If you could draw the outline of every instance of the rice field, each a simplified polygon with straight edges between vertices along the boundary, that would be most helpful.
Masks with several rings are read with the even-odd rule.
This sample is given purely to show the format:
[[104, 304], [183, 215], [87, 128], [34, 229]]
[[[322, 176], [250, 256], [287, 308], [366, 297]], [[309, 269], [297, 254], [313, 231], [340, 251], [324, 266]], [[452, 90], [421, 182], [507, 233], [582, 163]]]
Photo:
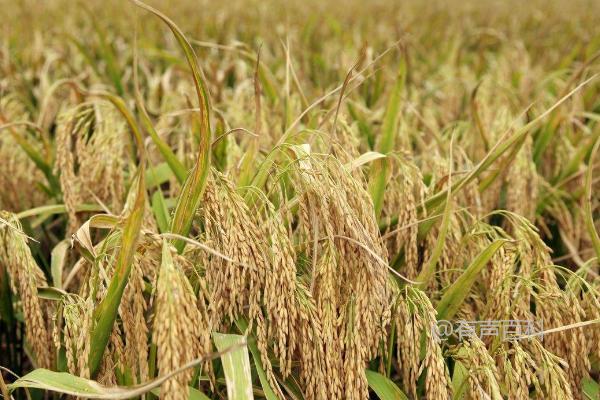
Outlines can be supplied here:
[[0, 393], [4, 399], [350, 399], [600, 399], [600, 2], [589, 0], [511, 1], [404, 1], [233, 0], [229, 2], [143, 0], [92, 2], [0, 0]]

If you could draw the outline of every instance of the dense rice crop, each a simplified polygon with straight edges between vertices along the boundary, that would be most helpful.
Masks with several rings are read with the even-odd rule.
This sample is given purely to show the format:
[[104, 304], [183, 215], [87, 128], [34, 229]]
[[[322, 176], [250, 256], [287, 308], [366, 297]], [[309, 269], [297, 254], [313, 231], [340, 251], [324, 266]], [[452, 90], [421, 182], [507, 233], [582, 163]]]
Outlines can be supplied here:
[[374, 1], [201, 1], [95, 2], [0, 0], [0, 393], [4, 398], [327, 399], [598, 399], [600, 366], [600, 154], [600, 3], [596, 1]]

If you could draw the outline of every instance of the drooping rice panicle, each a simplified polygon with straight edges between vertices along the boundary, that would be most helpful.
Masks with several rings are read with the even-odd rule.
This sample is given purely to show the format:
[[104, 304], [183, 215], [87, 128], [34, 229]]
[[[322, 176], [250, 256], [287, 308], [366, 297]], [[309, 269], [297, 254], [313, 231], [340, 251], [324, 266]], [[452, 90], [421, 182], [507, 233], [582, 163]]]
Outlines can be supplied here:
[[[27, 395], [21, 386], [37, 386], [49, 393], [31, 392], [32, 396], [86, 397], [98, 390], [102, 398], [211, 398], [302, 399], [592, 399], [598, 397], [600, 321], [600, 187], [598, 154], [600, 147], [600, 3], [587, 0], [398, 2], [265, 1], [232, 0], [228, 3], [152, 0], [70, 2], [66, 0], [0, 0], [0, 315], [0, 393], [18, 399]], [[527, 331], [505, 337], [507, 327]], [[464, 326], [477, 326], [472, 335], [464, 335]]]

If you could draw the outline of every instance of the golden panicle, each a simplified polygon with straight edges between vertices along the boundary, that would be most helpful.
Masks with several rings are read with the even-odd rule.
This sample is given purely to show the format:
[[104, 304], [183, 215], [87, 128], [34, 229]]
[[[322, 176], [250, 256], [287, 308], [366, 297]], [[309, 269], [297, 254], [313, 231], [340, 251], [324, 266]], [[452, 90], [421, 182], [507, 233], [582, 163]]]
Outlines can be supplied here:
[[117, 215], [123, 206], [124, 186], [123, 170], [124, 166], [124, 125], [118, 118], [118, 112], [105, 103], [85, 103], [63, 110], [57, 118], [57, 132], [56, 136], [57, 146], [55, 172], [60, 175], [60, 183], [64, 200], [69, 216], [70, 232], [74, 232], [81, 224], [77, 211], [77, 206], [83, 203], [96, 203], [100, 201], [107, 206]]
[[332, 152], [336, 159], [343, 163], [347, 163], [360, 156], [359, 150], [360, 146], [360, 137], [355, 126], [350, 126], [344, 118], [339, 115], [337, 120], [335, 136], [328, 139], [333, 141], [331, 148]]
[[156, 234], [149, 232], [144, 232], [147, 234], [140, 236], [138, 247], [134, 261], [134, 262], [138, 264], [142, 272], [143, 277], [144, 277], [155, 286], [160, 268], [162, 249], [162, 239]]
[[64, 322], [63, 333], [68, 370], [72, 373], [85, 378], [90, 378], [90, 373], [88, 365], [88, 361], [90, 352], [90, 332], [92, 325], [92, 315], [94, 308], [94, 302], [89, 298], [85, 300], [75, 296], [68, 296], [64, 299], [63, 310], [63, 320]]
[[494, 319], [501, 320], [507, 319], [511, 314], [511, 301], [513, 286], [513, 276], [516, 259], [516, 252], [512, 249], [505, 245], [498, 250], [491, 260], [491, 269], [487, 283], [485, 286], [489, 294], [488, 301], [482, 311], [485, 320], [490, 320]]
[[339, 398], [343, 397], [342, 393], [343, 387], [343, 364], [342, 345], [340, 337], [340, 329], [341, 319], [338, 313], [338, 307], [337, 303], [340, 295], [340, 280], [335, 278], [335, 272], [338, 267], [332, 246], [324, 248], [320, 259], [312, 273], [314, 284], [312, 291], [319, 314], [319, 319], [321, 323], [321, 332], [322, 348], [324, 359], [324, 370], [325, 374], [328, 378], [329, 384], [325, 389], [329, 398]]
[[[417, 383], [421, 374], [425, 371], [425, 395], [429, 398], [443, 399], [450, 398], [452, 394], [449, 375], [442, 352], [440, 340], [434, 335], [434, 328], [437, 323], [435, 310], [425, 293], [417, 289], [407, 287], [398, 294], [396, 301], [396, 306], [394, 314], [394, 321], [396, 326], [397, 356], [401, 369], [403, 383], [411, 396], [417, 399]], [[421, 349], [423, 338], [425, 342], [425, 356], [422, 360]]]
[[[564, 360], [548, 351], [539, 340], [535, 339], [529, 342], [525, 342], [529, 352], [536, 361], [538, 367], [537, 372], [539, 376], [539, 380], [542, 384], [543, 391], [537, 394], [537, 399], [546, 399], [553, 400], [570, 399], [575, 398], [567, 373], [565, 372], [566, 364]], [[581, 388], [576, 388], [578, 393]]]
[[[368, 390], [364, 376], [364, 366], [378, 351], [390, 319], [391, 290], [388, 279], [387, 262], [387, 253], [380, 236], [371, 201], [363, 183], [354, 178], [336, 161], [328, 159], [321, 166], [304, 159], [299, 172], [299, 181], [301, 191], [300, 216], [301, 228], [308, 252], [312, 256], [311, 291], [320, 314], [323, 339], [323, 353], [325, 360], [325, 369], [330, 383], [327, 388], [329, 398], [364, 398]], [[354, 384], [349, 386], [344, 383], [345, 376], [356, 377]], [[346, 358], [355, 356], [361, 357], [351, 362]]]
[[263, 302], [268, 314], [269, 335], [274, 341], [274, 350], [279, 359], [279, 367], [284, 377], [290, 374], [293, 355], [298, 342], [293, 326], [298, 321], [298, 309], [295, 296], [296, 286], [296, 257], [293, 245], [288, 235], [282, 216], [276, 211], [270, 202], [266, 200], [267, 223], [263, 224], [264, 235], [268, 240], [269, 245], [268, 256], [268, 265], [270, 269], [266, 276]]
[[92, 110], [88, 107], [80, 106], [75, 108], [62, 111], [57, 118], [56, 140], [57, 144], [55, 172], [60, 172], [60, 181], [63, 198], [69, 217], [69, 231], [73, 233], [79, 227], [80, 223], [76, 213], [76, 206], [82, 202], [83, 195], [82, 195], [79, 181], [76, 176], [76, 163], [75, 150], [76, 142], [79, 130], [86, 131], [89, 127], [91, 123], [90, 116]]
[[124, 353], [124, 347], [121, 336], [121, 332], [118, 324], [115, 324], [108, 343], [98, 371], [96, 380], [101, 384], [107, 386], [117, 386], [117, 378], [116, 374], [117, 370], [123, 371], [125, 366]]
[[[367, 347], [366, 357], [372, 357], [376, 355], [379, 346], [385, 335], [385, 331], [391, 320], [391, 309], [392, 289], [390, 284], [388, 272], [388, 254], [380, 236], [378, 224], [373, 212], [373, 205], [364, 183], [359, 181], [346, 172], [336, 161], [328, 165], [331, 179], [330, 184], [336, 184], [332, 190], [343, 193], [339, 206], [334, 206], [334, 220], [345, 221], [345, 227], [337, 227], [336, 237], [340, 239], [336, 243], [343, 268], [357, 269], [357, 274], [350, 273], [354, 280], [353, 284], [356, 295], [357, 313], [360, 322], [361, 340], [362, 345]], [[352, 262], [353, 254], [358, 254], [357, 262]], [[344, 265], [347, 261], [348, 267]]]
[[419, 342], [422, 330], [424, 328], [422, 319], [416, 314], [412, 312], [404, 296], [398, 295], [396, 302], [396, 306], [394, 312], [394, 322], [397, 334], [396, 337], [396, 348], [397, 352], [396, 356], [399, 362], [402, 381], [407, 392], [413, 399], [417, 397], [417, 389], [416, 384], [419, 377], [420, 353], [415, 343]]
[[[18, 212], [41, 205], [46, 198], [45, 192], [35, 183], [44, 181], [44, 176], [11, 134], [15, 134], [26, 138], [28, 145], [37, 150], [42, 147], [39, 141], [30, 140], [24, 126], [14, 126], [0, 132], [0, 159], [2, 163], [0, 170], [0, 210], [6, 210], [14, 212]], [[0, 125], [6, 124], [17, 121], [30, 120], [23, 106], [16, 97], [2, 92], [0, 96]]]
[[[549, 248], [544, 244], [536, 230], [526, 219], [513, 214], [510, 219], [511, 227], [517, 240], [517, 247], [520, 260], [521, 292], [525, 299], [532, 299], [535, 303], [535, 318], [542, 322], [545, 330], [578, 323], [585, 319], [585, 311], [579, 298], [572, 293], [564, 290], [559, 286], [551, 258]], [[586, 349], [588, 346], [586, 337], [582, 328], [578, 328], [559, 332], [544, 337], [543, 346], [546, 350], [565, 362], [563, 366], [573, 394], [576, 399], [580, 398], [581, 380], [587, 376], [590, 367], [590, 362], [587, 354], [572, 351], [573, 348]], [[519, 307], [523, 312], [517, 318], [527, 318], [529, 307], [529, 300], [520, 299], [524, 304]], [[527, 281], [532, 282], [527, 287]], [[539, 363], [541, 359], [535, 359]]]
[[[582, 322], [585, 316], [584, 310], [576, 297], [560, 289], [556, 281], [554, 271], [548, 267], [544, 267], [541, 272], [542, 280], [538, 287], [539, 292], [533, 293], [536, 303], [536, 317], [543, 321], [544, 329], [550, 329]], [[565, 368], [575, 399], [581, 399], [580, 391], [582, 379], [588, 375], [590, 368], [590, 361], [585, 351], [573, 351], [573, 349], [588, 349], [586, 336], [582, 328], [576, 328], [551, 334], [544, 337], [544, 347], [550, 352], [567, 362]]]
[[[365, 1], [277, 0], [215, 2], [186, 0], [132, 0], [135, 6], [124, 9], [121, 1], [5, 0], [0, 12], [0, 132], [0, 211], [0, 240], [0, 362], [22, 377], [39, 367], [87, 378], [116, 390], [138, 388], [162, 376], [160, 398], [186, 399], [192, 385], [210, 398], [222, 398], [231, 387], [229, 371], [213, 351], [216, 332], [245, 337], [252, 358], [245, 379], [257, 397], [316, 400], [365, 400], [379, 396], [378, 381], [412, 400], [585, 399], [589, 380], [600, 376], [600, 288], [597, 234], [600, 230], [600, 29], [600, 0], [501, 1]], [[145, 194], [141, 224], [134, 216], [140, 189]], [[0, 394], [19, 385], [0, 374]], [[169, 376], [192, 359], [197, 366]]]
[[[201, 336], [208, 334], [208, 330], [198, 324], [203, 320], [197, 305], [197, 299], [189, 282], [182, 271], [177, 258], [174, 258], [170, 247], [166, 242], [163, 246], [161, 267], [156, 286], [154, 305], [155, 309], [153, 331], [153, 341], [157, 347], [157, 364], [160, 375], [164, 375], [176, 369], [186, 363], [203, 355], [206, 350], [202, 347], [207, 340]], [[194, 370], [188, 370], [168, 380], [162, 385], [161, 398], [170, 399], [182, 399], [188, 397], [188, 385]]]
[[47, 323], [51, 320], [49, 306], [43, 303], [38, 296], [38, 288], [47, 286], [45, 276], [34, 259], [27, 243], [27, 237], [23, 232], [19, 221], [14, 214], [0, 210], [0, 218], [7, 223], [0, 223], [0, 261], [10, 277], [11, 288], [14, 293], [18, 295], [25, 322], [25, 335], [33, 350], [37, 367], [49, 368], [52, 364], [54, 357], [51, 351], [52, 343], [51, 332]]
[[356, 303], [358, 298], [351, 298], [343, 315], [345, 323], [342, 333], [342, 346], [341, 350], [344, 354], [343, 363], [343, 368], [344, 374], [342, 378], [342, 382], [345, 393], [350, 394], [355, 398], [360, 399], [368, 398], [368, 383], [366, 377], [362, 371], [364, 368], [364, 360], [368, 360], [367, 349], [356, 342], [360, 339], [359, 329], [360, 329], [360, 321], [356, 313], [358, 308]]
[[[429, 302], [428, 307], [423, 311], [425, 324], [426, 350], [425, 358], [422, 365], [426, 372], [425, 381], [425, 391], [430, 398], [450, 398], [452, 395], [451, 380], [450, 382], [449, 374], [439, 342], [435, 338], [431, 328], [436, 324], [436, 312]], [[424, 299], [427, 296], [423, 295]]]
[[139, 255], [138, 254], [134, 261], [127, 285], [125, 289], [121, 303], [119, 307], [119, 311], [125, 336], [125, 356], [126, 364], [138, 378], [139, 382], [145, 382], [148, 378], [148, 329], [145, 317], [147, 306], [144, 296], [144, 285], [143, 272]]
[[468, 390], [470, 398], [483, 398], [500, 399], [502, 398], [499, 385], [500, 377], [494, 360], [486, 348], [484, 344], [475, 334], [464, 339], [455, 350], [456, 354], [455, 359], [461, 362], [468, 370], [468, 380], [469, 388]]
[[323, 350], [323, 334], [319, 312], [307, 287], [302, 282], [297, 282], [296, 295], [298, 306], [297, 319], [293, 327], [297, 341], [296, 350], [300, 368], [299, 375], [304, 385], [304, 393], [306, 398], [312, 400], [326, 398], [327, 387], [331, 384], [331, 376], [328, 376], [325, 368]]
[[266, 271], [266, 261], [264, 249], [255, 247], [259, 240], [253, 240], [259, 231], [242, 199], [234, 190], [231, 184], [221, 176], [216, 176], [209, 181], [206, 188], [203, 213], [205, 219], [207, 240], [214, 244], [218, 250], [237, 262], [232, 262], [219, 258], [211, 259], [206, 274], [207, 282], [212, 293], [211, 309], [215, 314], [215, 321], [222, 321], [226, 318], [233, 322], [237, 316], [247, 314], [251, 322], [260, 310], [260, 300], [259, 285], [264, 282], [264, 275]]
[[498, 358], [499, 371], [504, 384], [507, 388], [507, 392], [516, 398], [523, 399], [529, 398], [529, 391], [530, 385], [534, 387], [536, 391], [541, 392], [542, 390], [537, 374], [538, 367], [535, 361], [532, 357], [523, 347], [518, 341], [502, 342], [503, 349], [502, 354]]
[[257, 213], [252, 213], [240, 195], [234, 191], [232, 184], [225, 177], [214, 170], [205, 192], [205, 199], [203, 211], [206, 229], [206, 238], [217, 250], [231, 258], [233, 261], [216, 258], [211, 259], [206, 269], [206, 280], [213, 297], [210, 306], [212, 317], [217, 325], [233, 321], [241, 316], [247, 317], [250, 329], [255, 325], [262, 360], [273, 387], [278, 389], [267, 351], [269, 342], [274, 341], [273, 349], [279, 360], [282, 374], [286, 376], [290, 372], [293, 353], [297, 345], [296, 334], [292, 328], [298, 317], [295, 296], [296, 282], [295, 256], [293, 246], [288, 237], [283, 221], [268, 201], [265, 203], [266, 223], [259, 222]]
[[425, 194], [425, 189], [421, 172], [416, 165], [409, 160], [402, 156], [392, 162], [394, 169], [393, 175], [389, 182], [382, 210], [382, 220], [391, 220], [394, 216], [398, 218], [396, 226], [387, 230], [386, 235], [393, 235], [386, 241], [388, 252], [392, 257], [398, 255], [403, 248], [404, 251], [404, 261], [406, 266], [403, 272], [408, 278], [414, 279], [418, 275], [419, 259], [419, 253], [417, 237], [418, 233], [418, 215], [417, 210], [424, 200]]

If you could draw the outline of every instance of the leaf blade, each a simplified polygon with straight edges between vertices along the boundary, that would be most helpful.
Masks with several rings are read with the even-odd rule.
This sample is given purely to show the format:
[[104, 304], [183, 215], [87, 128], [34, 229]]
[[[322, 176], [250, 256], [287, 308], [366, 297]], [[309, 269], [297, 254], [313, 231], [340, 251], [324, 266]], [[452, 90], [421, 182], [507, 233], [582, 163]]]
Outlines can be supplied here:
[[125, 223], [123, 230], [121, 246], [118, 251], [114, 274], [108, 287], [106, 295], [94, 310], [93, 317], [94, 324], [90, 340], [89, 368], [92, 377], [97, 373], [117, 315], [119, 305], [128, 280], [141, 229], [146, 200], [144, 164], [138, 174], [136, 199], [132, 210]]
[[461, 275], [444, 293], [436, 308], [439, 319], [451, 318], [456, 312], [468, 294], [479, 273], [500, 247], [509, 241], [502, 239], [498, 239], [485, 248], [473, 261], [465, 270]]
[[374, 371], [366, 370], [366, 375], [368, 383], [371, 388], [378, 396], [382, 400], [408, 400], [408, 398], [398, 387], [395, 383], [386, 377]]
[[[240, 400], [253, 399], [251, 372], [250, 364], [247, 346], [246, 345], [221, 356], [226, 379], [228, 398], [230, 400]], [[215, 332], [213, 335], [215, 345], [220, 352], [230, 347], [245, 343], [245, 337], [240, 335], [228, 334], [224, 334]]]

